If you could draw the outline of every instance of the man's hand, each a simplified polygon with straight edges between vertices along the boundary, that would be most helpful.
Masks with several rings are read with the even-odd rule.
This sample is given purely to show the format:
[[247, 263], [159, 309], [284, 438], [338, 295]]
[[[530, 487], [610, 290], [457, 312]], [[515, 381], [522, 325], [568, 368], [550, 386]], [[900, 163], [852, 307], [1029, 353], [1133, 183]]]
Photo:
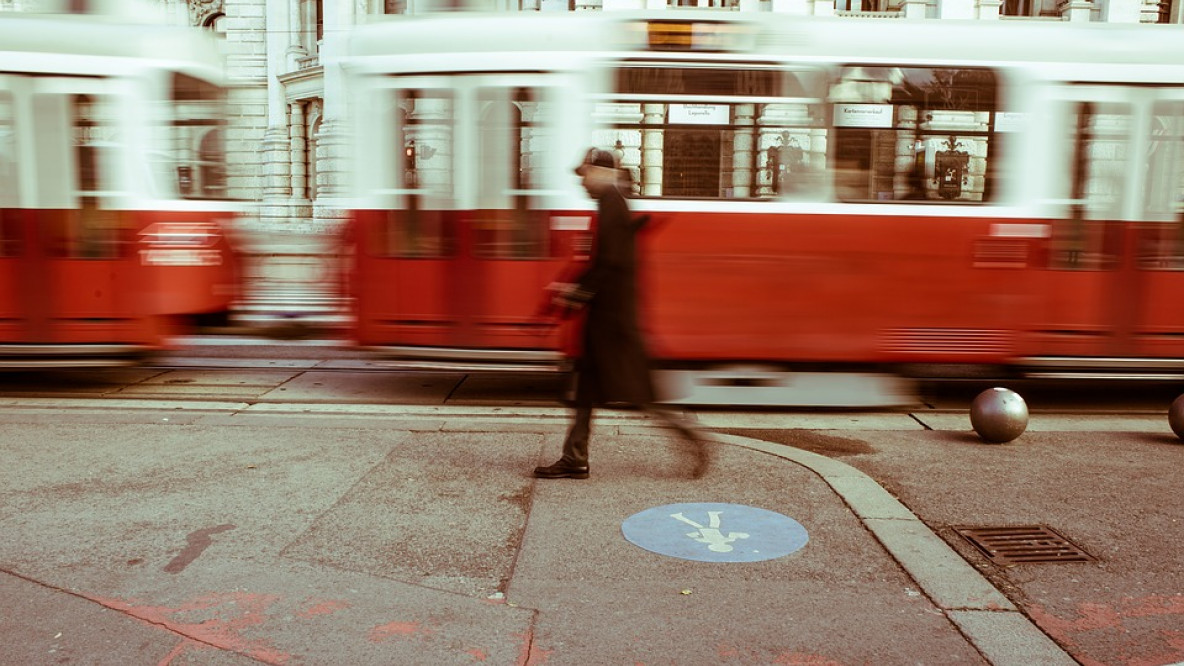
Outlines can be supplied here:
[[545, 288], [551, 295], [550, 301], [553, 306], [565, 310], [577, 310], [582, 308], [586, 305], [589, 294], [582, 291], [577, 283], [561, 282], [552, 282]]
[[561, 282], [552, 282], [545, 289], [551, 293], [551, 303], [556, 307], [570, 309], [577, 307], [581, 304], [576, 303], [572, 297], [576, 291], [578, 287], [575, 283]]

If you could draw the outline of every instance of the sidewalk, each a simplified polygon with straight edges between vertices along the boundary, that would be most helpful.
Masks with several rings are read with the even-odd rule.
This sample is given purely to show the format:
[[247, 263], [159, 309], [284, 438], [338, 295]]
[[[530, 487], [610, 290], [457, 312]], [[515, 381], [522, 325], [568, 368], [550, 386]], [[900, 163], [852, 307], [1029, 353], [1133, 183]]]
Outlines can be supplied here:
[[[416, 418], [237, 411], [213, 403], [182, 408], [43, 410], [5, 406], [0, 434], [7, 465], [0, 473], [4, 535], [0, 549], [0, 663], [7, 664], [473, 664], [1075, 664], [977, 572], [871, 478], [835, 459], [743, 437], [717, 434], [715, 465], [701, 481], [687, 479], [677, 439], [632, 413], [608, 413], [595, 424], [591, 480], [534, 480], [529, 469], [555, 459], [565, 423], [559, 418], [456, 417], [437, 407]], [[653, 531], [687, 536], [686, 545], [739, 553], [775, 546], [745, 514], [745, 506], [777, 513], [803, 527], [809, 539], [792, 553], [754, 562], [703, 561], [661, 554], [626, 539], [621, 525], [644, 511], [657, 516]], [[678, 504], [681, 518], [663, 521], [664, 506]]]

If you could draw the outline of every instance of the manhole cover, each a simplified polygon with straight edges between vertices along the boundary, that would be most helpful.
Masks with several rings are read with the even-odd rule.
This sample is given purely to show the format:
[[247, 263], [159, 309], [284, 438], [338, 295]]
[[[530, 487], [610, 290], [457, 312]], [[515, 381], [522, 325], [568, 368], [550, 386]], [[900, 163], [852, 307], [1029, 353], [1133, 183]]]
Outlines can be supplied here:
[[954, 527], [955, 531], [965, 538], [991, 561], [998, 564], [1093, 562], [1093, 557], [1047, 526], [1031, 525], [1026, 526], [970, 527]]

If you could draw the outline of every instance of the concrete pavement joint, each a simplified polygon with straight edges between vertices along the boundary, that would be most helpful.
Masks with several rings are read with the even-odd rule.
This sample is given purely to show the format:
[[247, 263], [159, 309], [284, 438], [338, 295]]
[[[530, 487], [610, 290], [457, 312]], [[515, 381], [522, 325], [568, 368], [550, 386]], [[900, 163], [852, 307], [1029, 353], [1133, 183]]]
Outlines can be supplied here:
[[1053, 666], [1078, 664], [1069, 655], [914, 514], [870, 477], [851, 466], [818, 454], [745, 437], [711, 433], [715, 441], [766, 453], [797, 463], [819, 475], [850, 508], [887, 551], [979, 652], [993, 664], [1038, 663]]
[[128, 608], [122, 608], [100, 599], [88, 596], [82, 593], [65, 588], [55, 586], [8, 569], [0, 568], [0, 574], [14, 577], [52, 592], [66, 595], [95, 605], [123, 616], [170, 633], [183, 640], [198, 644], [221, 651], [225, 650], [254, 661], [260, 661], [254, 657], [185, 633], [169, 623], [156, 620], [135, 614]]

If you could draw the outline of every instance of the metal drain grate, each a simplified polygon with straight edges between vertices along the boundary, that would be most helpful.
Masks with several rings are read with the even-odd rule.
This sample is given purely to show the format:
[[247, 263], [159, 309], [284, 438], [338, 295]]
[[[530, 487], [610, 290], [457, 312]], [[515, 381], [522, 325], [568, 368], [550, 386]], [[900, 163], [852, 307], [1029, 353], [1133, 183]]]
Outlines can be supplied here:
[[1091, 562], [1095, 559], [1048, 526], [1030, 525], [1025, 526], [971, 527], [954, 527], [955, 531], [965, 538], [991, 561], [999, 564]]

